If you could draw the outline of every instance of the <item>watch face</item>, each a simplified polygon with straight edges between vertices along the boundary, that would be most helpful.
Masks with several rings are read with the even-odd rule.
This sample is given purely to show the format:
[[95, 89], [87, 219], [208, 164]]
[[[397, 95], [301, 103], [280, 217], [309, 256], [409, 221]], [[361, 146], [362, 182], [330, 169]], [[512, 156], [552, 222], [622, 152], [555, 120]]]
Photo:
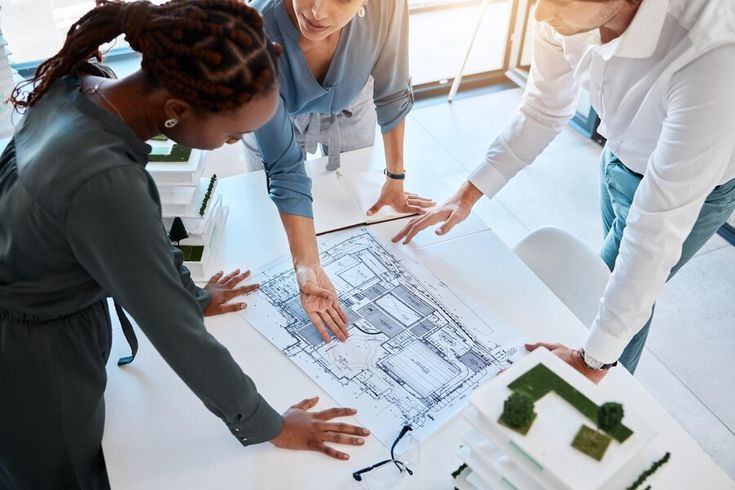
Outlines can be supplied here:
[[595, 369], [601, 369], [604, 364], [592, 358], [585, 353], [584, 354], [584, 360], [585, 362], [590, 368]]

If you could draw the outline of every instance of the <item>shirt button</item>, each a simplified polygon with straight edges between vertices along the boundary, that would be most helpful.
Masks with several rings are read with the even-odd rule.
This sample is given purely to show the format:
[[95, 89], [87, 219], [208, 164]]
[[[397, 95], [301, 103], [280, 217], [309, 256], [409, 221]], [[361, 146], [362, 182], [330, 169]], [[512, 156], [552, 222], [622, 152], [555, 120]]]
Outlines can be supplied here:
[[245, 441], [249, 440], [245, 437], [244, 437], [240, 439], [242, 440], [241, 441], [245, 442]]
[[239, 428], [234, 428], [235, 433], [236, 432], [239, 432], [240, 431]]

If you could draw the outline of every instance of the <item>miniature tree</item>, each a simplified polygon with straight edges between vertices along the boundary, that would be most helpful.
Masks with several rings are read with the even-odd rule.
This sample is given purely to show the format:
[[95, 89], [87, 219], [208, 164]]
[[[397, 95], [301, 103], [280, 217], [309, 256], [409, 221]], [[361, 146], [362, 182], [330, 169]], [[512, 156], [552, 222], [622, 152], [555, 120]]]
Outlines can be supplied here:
[[523, 432], [525, 434], [535, 418], [533, 398], [525, 392], [517, 391], [511, 394], [504, 402], [504, 408], [500, 418], [500, 422], [509, 427]]
[[169, 238], [171, 242], [175, 242], [178, 247], [180, 240], [188, 238], [188, 233], [180, 217], [176, 217], [173, 222], [171, 228], [169, 232]]
[[607, 432], [614, 430], [620, 425], [624, 416], [624, 411], [622, 406], [620, 403], [612, 402], [607, 402], [599, 407], [597, 414], [597, 424], [599, 428]]

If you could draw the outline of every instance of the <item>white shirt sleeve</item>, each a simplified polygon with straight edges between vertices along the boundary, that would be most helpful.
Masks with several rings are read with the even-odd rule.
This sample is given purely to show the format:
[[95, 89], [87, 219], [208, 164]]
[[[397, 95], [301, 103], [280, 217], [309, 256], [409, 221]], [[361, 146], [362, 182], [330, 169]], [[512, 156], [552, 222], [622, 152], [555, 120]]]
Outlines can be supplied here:
[[573, 75], [573, 68], [565, 57], [562, 47], [556, 39], [552, 28], [546, 23], [534, 22], [532, 63], [529, 77], [520, 106], [513, 115], [510, 123], [495, 140], [487, 150], [484, 160], [470, 175], [469, 180], [488, 197], [492, 197], [518, 172], [533, 161], [550, 143], [574, 114], [579, 90]]
[[654, 303], [670, 272], [681, 256], [683, 243], [691, 231], [708, 196], [726, 175], [726, 171], [735, 150], [735, 45], [718, 48], [700, 57], [673, 75], [662, 101], [665, 113], [664, 124], [655, 149], [648, 161], [646, 172], [637, 190], [628, 215], [614, 271], [601, 300], [598, 313], [584, 347], [591, 357], [606, 363], [614, 362], [619, 358], [630, 339], [641, 329], [649, 317]]

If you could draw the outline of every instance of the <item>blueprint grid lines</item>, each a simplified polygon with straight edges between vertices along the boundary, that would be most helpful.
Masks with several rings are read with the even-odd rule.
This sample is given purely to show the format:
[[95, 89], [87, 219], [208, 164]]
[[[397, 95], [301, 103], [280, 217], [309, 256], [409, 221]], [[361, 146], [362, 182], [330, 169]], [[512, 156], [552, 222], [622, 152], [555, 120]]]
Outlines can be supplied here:
[[417, 439], [423, 439], [464, 406], [464, 400], [480, 384], [509, 366], [521, 356], [522, 340], [515, 331], [496, 319], [480, 319], [457, 294], [424, 267], [389, 250], [366, 230], [344, 232], [320, 243], [322, 266], [332, 279], [343, 307], [351, 322], [349, 341], [325, 344], [302, 309], [290, 258], [286, 257], [267, 266], [253, 277], [261, 284], [242, 316], [286, 355], [340, 404], [358, 408], [357, 418], [387, 445], [404, 424], [412, 423]]

